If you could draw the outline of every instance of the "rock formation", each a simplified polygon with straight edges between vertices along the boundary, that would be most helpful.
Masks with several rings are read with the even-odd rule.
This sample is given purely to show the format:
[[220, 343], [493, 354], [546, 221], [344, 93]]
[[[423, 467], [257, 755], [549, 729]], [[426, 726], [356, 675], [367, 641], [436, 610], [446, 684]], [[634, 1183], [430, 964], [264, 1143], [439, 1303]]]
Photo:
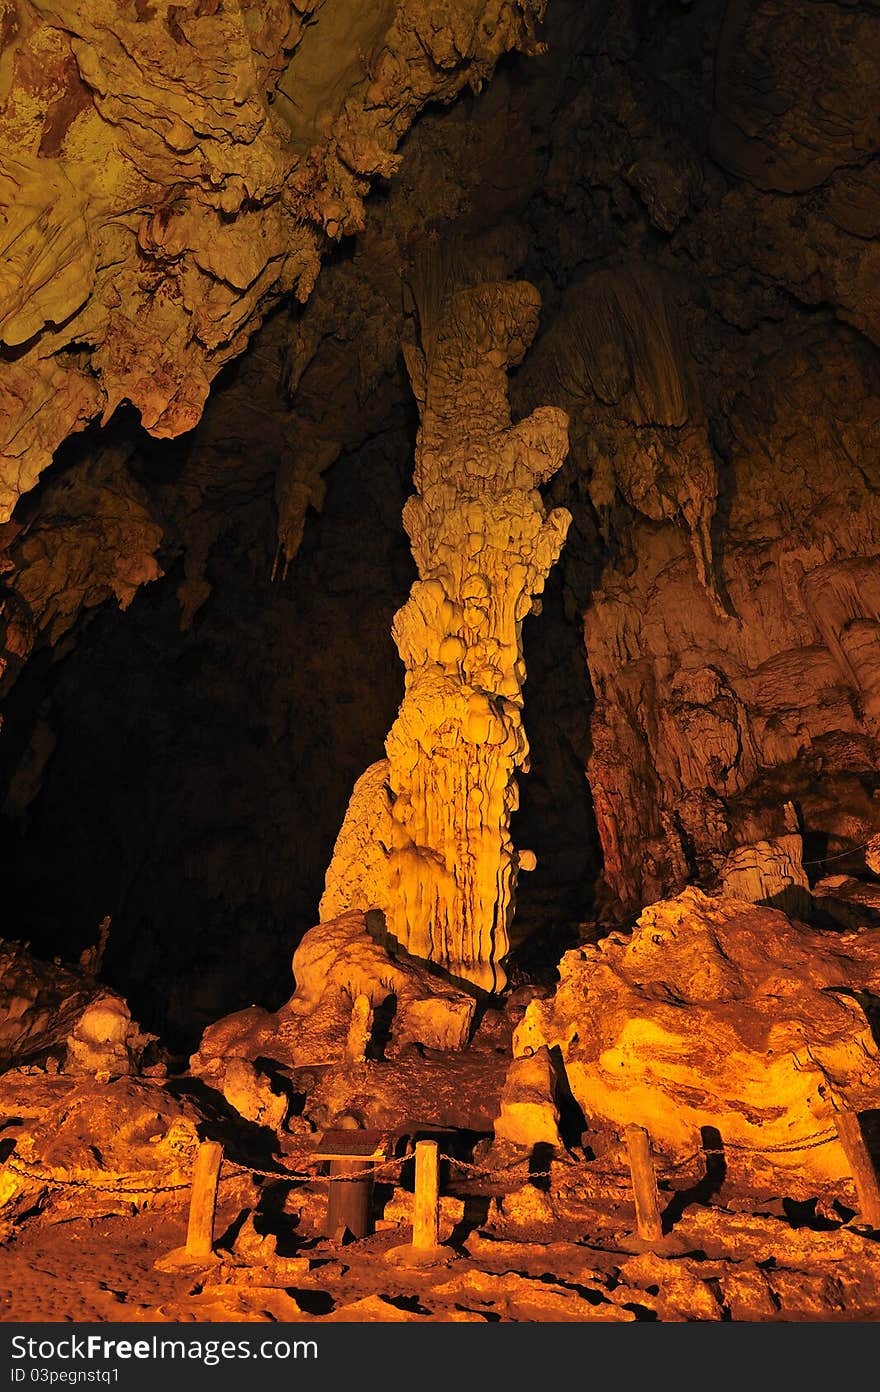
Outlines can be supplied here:
[[315, 282], [322, 250], [363, 226], [363, 202], [373, 180], [396, 171], [398, 142], [428, 101], [450, 102], [466, 83], [478, 90], [502, 53], [515, 46], [530, 48], [545, 3], [490, 5], [459, 0], [451, 7], [417, 0], [373, 6], [355, 24], [338, 0], [305, 0], [295, 7], [205, 3], [193, 8], [91, 0], [73, 17], [57, 3], [3, 6], [4, 77], [0, 98], [0, 199], [5, 211], [2, 249], [7, 264], [0, 299], [0, 333], [6, 354], [0, 386], [0, 509], [7, 517], [20, 493], [32, 487], [59, 442], [98, 414], [106, 421], [122, 400], [133, 403], [150, 433], [168, 438], [195, 426], [212, 380], [225, 362], [240, 353], [268, 310], [287, 292], [305, 302]]
[[[422, 347], [408, 359], [421, 416], [414, 481], [418, 492], [406, 505], [403, 518], [421, 577], [394, 622], [394, 638], [407, 671], [405, 698], [386, 744], [388, 763], [370, 770], [359, 783], [329, 870], [322, 911], [354, 906], [383, 909], [391, 935], [411, 952], [488, 991], [500, 990], [518, 868], [533, 868], [532, 853], [517, 855], [510, 840], [510, 815], [517, 805], [516, 770], [527, 766], [528, 746], [521, 719], [523, 666], [521, 629], [564, 542], [570, 514], [559, 508], [546, 515], [537, 487], [555, 474], [567, 452], [566, 416], [549, 407], [512, 426], [507, 396], [507, 371], [521, 360], [536, 331], [540, 298], [529, 284], [486, 283], [449, 292], [441, 275], [425, 270], [418, 297]], [[388, 862], [363, 846], [365, 833], [374, 832]], [[364, 884], [365, 853], [379, 878]], [[365, 806], [365, 795], [379, 799], [372, 814]]]
[[59, 1065], [72, 1074], [104, 1074], [108, 1078], [134, 1073], [146, 1048], [157, 1036], [142, 1031], [132, 1019], [126, 1002], [117, 994], [100, 985], [96, 976], [101, 954], [93, 971], [87, 961], [80, 969], [42, 962], [33, 957], [24, 944], [0, 941], [0, 1070], [51, 1056], [57, 1072]]
[[840, 936], [806, 928], [777, 911], [690, 890], [644, 910], [631, 936], [618, 933], [565, 955], [560, 965], [560, 984], [553, 999], [532, 1002], [515, 1033], [515, 1054], [559, 1048], [571, 1090], [588, 1120], [645, 1126], [659, 1149], [679, 1159], [703, 1149], [706, 1127], [717, 1137], [728, 1171], [758, 1186], [783, 1183], [788, 1193], [809, 1193], [850, 1173], [835, 1132], [834, 1113], [844, 1106], [856, 1112], [874, 1107], [880, 1087], [880, 1054], [858, 992], [877, 993], [880, 982], [880, 935], [875, 929]]
[[[127, 1077], [110, 1083], [79, 1079], [59, 1088], [35, 1079], [32, 1088], [19, 1085], [19, 1100], [24, 1100], [24, 1117], [18, 1119], [15, 1151], [0, 1168], [0, 1205], [5, 1225], [20, 1213], [51, 1207], [57, 1218], [132, 1212], [132, 1206], [183, 1205], [198, 1139], [197, 1127], [202, 1118], [190, 1103], [176, 1099], [158, 1087]], [[8, 1094], [15, 1092], [15, 1075], [6, 1075]]]
[[397, 1050], [414, 1041], [435, 1049], [460, 1049], [468, 1037], [476, 1005], [471, 997], [428, 974], [419, 964], [402, 955], [394, 954], [368, 930], [363, 913], [352, 911], [307, 932], [293, 957], [296, 990], [289, 1002], [274, 1014], [254, 1007], [217, 1022], [206, 1031], [191, 1065], [196, 1073], [214, 1076], [226, 1070], [229, 1060], [269, 1058], [288, 1066], [324, 1065], [333, 1060], [343, 1064], [355, 1006], [364, 997], [374, 1011], [390, 1001], [394, 1004], [394, 1044]]

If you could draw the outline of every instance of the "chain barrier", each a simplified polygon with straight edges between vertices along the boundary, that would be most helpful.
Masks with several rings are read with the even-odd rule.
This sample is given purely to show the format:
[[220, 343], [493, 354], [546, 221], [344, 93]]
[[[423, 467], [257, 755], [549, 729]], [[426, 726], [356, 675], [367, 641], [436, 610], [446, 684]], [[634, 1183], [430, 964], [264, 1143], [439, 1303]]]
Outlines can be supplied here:
[[729, 1141], [720, 1146], [701, 1147], [682, 1159], [674, 1162], [660, 1162], [662, 1168], [672, 1171], [684, 1168], [698, 1158], [715, 1155], [723, 1156], [730, 1151], [762, 1155], [773, 1154], [796, 1153], [821, 1147], [837, 1139], [836, 1130], [823, 1133], [818, 1133], [799, 1142], [789, 1142], [776, 1145], [757, 1146]]
[[[189, 1190], [192, 1181], [157, 1185], [142, 1181], [137, 1174], [120, 1175], [112, 1184], [83, 1179], [64, 1178], [56, 1174], [44, 1171], [11, 1155], [4, 1163], [6, 1167], [22, 1177], [64, 1188], [74, 1188], [121, 1194], [162, 1193]], [[388, 1172], [399, 1171], [412, 1155], [407, 1155], [398, 1159], [375, 1164], [349, 1175], [319, 1175], [311, 1171], [299, 1171], [283, 1168], [270, 1170], [239, 1162], [225, 1161], [219, 1180], [220, 1184], [245, 1173], [267, 1178], [317, 1183], [355, 1182], [368, 1177], [378, 1177]]]
[[[35, 1166], [10, 1155], [4, 1163], [4, 1167], [25, 1178], [35, 1180], [64, 1188], [83, 1188], [99, 1192], [137, 1195], [147, 1193], [163, 1193], [187, 1190], [191, 1187], [189, 1180], [179, 1183], [156, 1185], [139, 1181], [139, 1177], [133, 1174], [121, 1175], [112, 1183], [101, 1183], [86, 1179], [66, 1179], [50, 1172], [41, 1171]], [[131, 1182], [131, 1188], [126, 1188], [127, 1182]]]
[[399, 1171], [412, 1157], [412, 1153], [402, 1157], [381, 1162], [372, 1162], [364, 1168], [351, 1174], [318, 1175], [313, 1171], [297, 1171], [284, 1167], [272, 1170], [264, 1169], [241, 1162], [233, 1162], [237, 1173], [248, 1173], [261, 1177], [291, 1181], [311, 1182], [320, 1184], [356, 1182], [370, 1177], [377, 1178], [389, 1173]]
[[[404, 1156], [380, 1162], [372, 1162], [352, 1174], [319, 1175], [312, 1170], [298, 1170], [285, 1167], [267, 1169], [236, 1161], [225, 1160], [219, 1183], [244, 1174], [270, 1179], [314, 1184], [349, 1183], [399, 1174], [405, 1164], [415, 1157], [411, 1150]], [[100, 1183], [85, 1179], [68, 1179], [43, 1171], [13, 1154], [5, 1160], [5, 1167], [27, 1179], [32, 1179], [64, 1188], [76, 1188], [120, 1194], [168, 1193], [190, 1189], [190, 1181], [156, 1185], [140, 1180], [136, 1174], [121, 1175], [112, 1183]], [[699, 1158], [722, 1156], [729, 1151], [761, 1155], [795, 1153], [820, 1147], [837, 1139], [837, 1132], [829, 1130], [798, 1141], [765, 1146], [757, 1146], [728, 1141], [722, 1146], [702, 1146], [680, 1160], [667, 1162], [658, 1157], [658, 1166], [665, 1171], [676, 1171], [685, 1168]], [[444, 1158], [449, 1167], [469, 1178], [491, 1178], [496, 1182], [510, 1180], [520, 1176], [531, 1180], [554, 1177], [551, 1169], [532, 1170], [528, 1159], [503, 1167], [487, 1168], [448, 1156]]]

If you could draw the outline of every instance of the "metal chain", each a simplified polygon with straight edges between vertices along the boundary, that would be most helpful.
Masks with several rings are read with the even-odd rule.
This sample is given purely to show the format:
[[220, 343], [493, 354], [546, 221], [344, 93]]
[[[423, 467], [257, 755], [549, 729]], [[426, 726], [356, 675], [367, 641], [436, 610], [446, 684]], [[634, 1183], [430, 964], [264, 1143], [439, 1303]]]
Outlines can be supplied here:
[[802, 1151], [821, 1147], [838, 1138], [835, 1131], [831, 1131], [824, 1133], [816, 1133], [815, 1137], [807, 1138], [801, 1142], [791, 1142], [770, 1146], [756, 1146], [728, 1141], [719, 1147], [701, 1147], [682, 1159], [674, 1162], [668, 1162], [663, 1166], [668, 1170], [677, 1170], [683, 1168], [698, 1158], [711, 1155], [724, 1155], [726, 1151], [735, 1151], [743, 1153], [759, 1154], [798, 1153]]
[[[152, 1185], [138, 1181], [138, 1175], [121, 1175], [117, 1181], [111, 1184], [104, 1184], [85, 1179], [62, 1178], [58, 1175], [41, 1171], [33, 1165], [8, 1156], [4, 1166], [25, 1178], [33, 1179], [60, 1187], [69, 1188], [84, 1188], [102, 1192], [127, 1193], [132, 1194], [173, 1192], [191, 1188], [189, 1181], [172, 1184]], [[125, 1183], [132, 1180], [132, 1187], [126, 1190]]]
[[355, 1173], [346, 1175], [319, 1175], [311, 1171], [298, 1171], [284, 1168], [272, 1170], [263, 1169], [241, 1162], [235, 1162], [236, 1173], [249, 1173], [260, 1177], [317, 1183], [339, 1183], [354, 1182], [371, 1177], [375, 1178], [399, 1170], [413, 1156], [409, 1155], [379, 1163], [373, 1163]]
[[[318, 1175], [314, 1171], [290, 1169], [284, 1166], [270, 1170], [240, 1162], [226, 1162], [220, 1182], [245, 1173], [259, 1177], [321, 1184], [348, 1183], [398, 1173], [415, 1153], [411, 1152], [402, 1157], [368, 1165], [350, 1175]], [[68, 1179], [38, 1170], [35, 1166], [9, 1155], [5, 1162], [5, 1167], [24, 1177], [66, 1188], [83, 1188], [103, 1192], [130, 1194], [175, 1192], [190, 1188], [190, 1181], [161, 1185], [151, 1185], [142, 1181], [135, 1174], [121, 1175], [113, 1184], [104, 1184], [85, 1179]], [[701, 1147], [682, 1159], [672, 1162], [661, 1162], [661, 1167], [671, 1172], [682, 1169], [700, 1157], [724, 1155], [726, 1151], [755, 1154], [794, 1153], [823, 1146], [837, 1138], [835, 1131], [827, 1131], [799, 1141], [767, 1146], [756, 1146], [728, 1141], [722, 1147]], [[506, 1167], [493, 1169], [468, 1163], [452, 1157], [444, 1157], [450, 1167], [467, 1176], [502, 1180], [522, 1174], [530, 1179], [551, 1178], [553, 1173], [551, 1169], [532, 1170], [528, 1159]]]

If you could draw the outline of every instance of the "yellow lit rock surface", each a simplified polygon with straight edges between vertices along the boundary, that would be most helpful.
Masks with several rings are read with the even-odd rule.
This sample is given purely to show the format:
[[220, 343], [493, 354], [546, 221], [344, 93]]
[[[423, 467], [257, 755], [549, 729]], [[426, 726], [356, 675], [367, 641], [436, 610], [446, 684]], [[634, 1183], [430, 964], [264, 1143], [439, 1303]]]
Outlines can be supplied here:
[[512, 1060], [501, 1096], [501, 1111], [494, 1125], [495, 1138], [530, 1150], [540, 1144], [560, 1148], [562, 1143], [559, 1132], [559, 1113], [555, 1098], [555, 1072], [547, 1047], [543, 1046], [531, 1054], [524, 1054]]
[[359, 997], [365, 997], [374, 1009], [395, 998], [394, 1039], [397, 1048], [414, 1041], [436, 1050], [462, 1048], [469, 1036], [476, 1000], [430, 974], [403, 954], [395, 957], [367, 931], [364, 914], [354, 911], [309, 930], [292, 959], [297, 988], [291, 1000], [275, 1014], [253, 1007], [222, 1019], [207, 1029], [191, 1064], [193, 1071], [210, 1078], [225, 1072], [229, 1060], [269, 1057], [297, 1066], [342, 1061], [352, 1022], [352, 1011]]
[[271, 306], [289, 291], [305, 302], [315, 284], [321, 251], [364, 225], [363, 203], [373, 178], [395, 173], [399, 140], [428, 101], [449, 102], [468, 82], [477, 88], [509, 48], [531, 49], [544, 0], [501, 8], [478, 0], [371, 5], [355, 24], [347, 8], [318, 0], [296, 6], [242, 3], [191, 7], [96, 0], [73, 6], [52, 0], [24, 0], [2, 7], [2, 67], [0, 71], [0, 259], [0, 342], [6, 351], [0, 375], [0, 515], [8, 517], [20, 493], [32, 487], [59, 443], [98, 414], [107, 419], [124, 399], [136, 406], [147, 430], [160, 437], [176, 436], [197, 424], [213, 377], [243, 349]]
[[[514, 426], [507, 397], [507, 371], [521, 360], [536, 331], [541, 299], [529, 283], [484, 283], [453, 290], [426, 269], [414, 288], [420, 316], [421, 348], [408, 354], [408, 366], [422, 415], [414, 469], [417, 493], [405, 506], [404, 518], [420, 577], [394, 621], [393, 634], [407, 671], [404, 701], [386, 743], [388, 766], [375, 765], [358, 785], [329, 869], [321, 912], [356, 907], [381, 908], [392, 936], [410, 951], [487, 990], [500, 990], [519, 861], [510, 838], [510, 818], [517, 805], [516, 769], [528, 767], [528, 745], [522, 723], [522, 687], [525, 677], [520, 629], [563, 545], [571, 515], [561, 508], [547, 515], [537, 488], [556, 473], [567, 453], [567, 416], [557, 408], [540, 408]], [[379, 835], [383, 855], [365, 851], [365, 831], [372, 825]]]
[[880, 1090], [880, 1060], [871, 1028], [857, 997], [859, 989], [876, 989], [880, 978], [880, 933], [873, 930], [841, 935], [812, 930], [777, 911], [690, 890], [644, 910], [631, 936], [613, 933], [602, 942], [567, 953], [560, 964], [560, 983], [553, 999], [532, 1001], [515, 1034], [515, 1053], [545, 1045], [560, 1047], [572, 1092], [587, 1117], [611, 1122], [617, 1129], [631, 1122], [647, 1127], [660, 1151], [679, 1158], [700, 1148], [702, 1127], [714, 1127], [720, 1136], [728, 1169], [758, 1178], [782, 1170], [787, 1192], [848, 1176], [849, 1168], [833, 1129], [836, 1106], [858, 1111], [875, 1107]]
[[388, 848], [391, 842], [391, 816], [388, 786], [389, 769], [388, 760], [382, 760], [370, 766], [356, 782], [334, 849], [332, 861], [326, 877], [326, 887], [319, 906], [320, 922], [326, 922], [349, 910], [367, 911], [388, 902]]
[[105, 991], [88, 1005], [77, 1021], [66, 1042], [65, 1072], [72, 1074], [118, 1077], [137, 1072], [138, 1062], [146, 1047], [157, 1036], [144, 1033], [132, 1019], [128, 1006], [122, 999]]

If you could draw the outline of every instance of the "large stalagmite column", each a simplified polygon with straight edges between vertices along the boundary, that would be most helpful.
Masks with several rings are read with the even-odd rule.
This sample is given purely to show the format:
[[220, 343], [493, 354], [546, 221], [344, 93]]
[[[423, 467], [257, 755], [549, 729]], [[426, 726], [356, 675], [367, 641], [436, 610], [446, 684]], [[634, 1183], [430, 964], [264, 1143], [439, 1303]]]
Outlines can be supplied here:
[[[365, 847], [365, 826], [352, 824], [357, 790], [328, 875], [321, 917], [345, 907], [382, 907], [391, 934], [410, 951], [487, 990], [500, 990], [519, 861], [510, 838], [510, 818], [517, 805], [516, 769], [527, 768], [528, 748], [522, 721], [523, 656], [520, 628], [562, 547], [571, 517], [563, 508], [546, 514], [537, 486], [557, 472], [568, 449], [566, 413], [546, 406], [512, 426], [507, 393], [507, 370], [521, 360], [536, 331], [541, 299], [528, 283], [489, 283], [457, 291], [447, 299], [429, 333], [422, 318], [422, 349], [407, 359], [421, 411], [414, 477], [417, 493], [405, 505], [404, 520], [420, 576], [394, 622], [393, 634], [406, 669], [405, 697], [386, 743], [388, 763], [371, 771], [367, 786], [374, 796], [380, 783], [390, 806], [374, 812], [373, 845]], [[377, 858], [375, 840], [385, 848]]]

